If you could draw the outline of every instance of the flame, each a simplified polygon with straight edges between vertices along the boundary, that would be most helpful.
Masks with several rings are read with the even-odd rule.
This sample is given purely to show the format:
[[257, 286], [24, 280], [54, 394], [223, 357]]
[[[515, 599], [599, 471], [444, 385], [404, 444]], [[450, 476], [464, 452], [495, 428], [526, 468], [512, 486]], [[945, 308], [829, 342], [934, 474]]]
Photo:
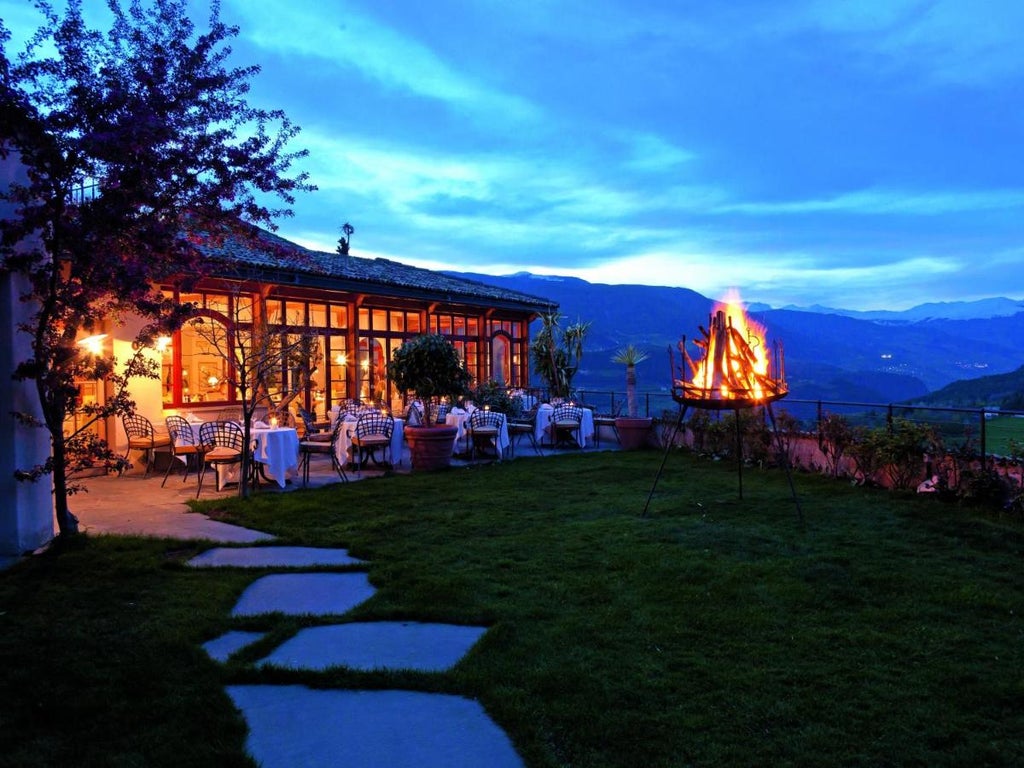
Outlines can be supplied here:
[[701, 328], [702, 338], [695, 343], [705, 351], [704, 357], [696, 362], [686, 354], [685, 345], [680, 345], [685, 359], [689, 364], [692, 375], [689, 382], [676, 382], [689, 397], [722, 400], [740, 399], [758, 401], [784, 393], [786, 384], [780, 379], [771, 379], [770, 364], [765, 328], [751, 319], [746, 313], [737, 293], [733, 291], [723, 300], [716, 303], [711, 313], [709, 329]]

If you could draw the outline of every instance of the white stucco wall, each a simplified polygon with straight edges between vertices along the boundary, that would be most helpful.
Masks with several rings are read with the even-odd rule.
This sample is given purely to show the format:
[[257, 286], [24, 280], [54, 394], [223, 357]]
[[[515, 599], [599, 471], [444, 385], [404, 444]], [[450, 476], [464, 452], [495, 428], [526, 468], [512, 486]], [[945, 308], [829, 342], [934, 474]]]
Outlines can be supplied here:
[[[136, 403], [136, 413], [149, 419], [158, 431], [164, 428], [164, 415], [161, 383], [159, 379], [136, 377], [130, 381], [129, 390]], [[113, 338], [112, 351], [121, 371], [136, 353], [131, 344], [146, 323], [139, 317], [128, 317], [124, 324], [111, 329], [110, 333]], [[119, 452], [123, 453], [127, 445], [127, 437], [119, 418], [114, 426], [112, 443]], [[154, 349], [147, 349], [142, 353], [150, 356], [159, 363], [161, 355]]]
[[[12, 412], [25, 412], [40, 417], [41, 413], [33, 382], [17, 382], [10, 377], [15, 365], [30, 356], [29, 336], [16, 330], [18, 319], [25, 316], [28, 306], [18, 301], [25, 283], [20, 276], [0, 274], [0, 556], [20, 555], [44, 545], [54, 537], [54, 520], [51, 483], [48, 476], [35, 483], [17, 481], [14, 477], [15, 470], [28, 468], [44, 461], [49, 454], [48, 432], [44, 429], [27, 427], [17, 422]], [[0, 158], [0, 183], [5, 189], [12, 181], [24, 177], [17, 153], [12, 152], [5, 158]], [[8, 204], [0, 202], [0, 216], [12, 215]]]

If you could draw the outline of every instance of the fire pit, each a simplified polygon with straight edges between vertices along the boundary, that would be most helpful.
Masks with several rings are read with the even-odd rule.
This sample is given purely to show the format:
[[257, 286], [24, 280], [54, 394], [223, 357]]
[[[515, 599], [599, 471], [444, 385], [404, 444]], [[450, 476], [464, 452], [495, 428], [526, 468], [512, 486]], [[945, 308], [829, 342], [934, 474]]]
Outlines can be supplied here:
[[[704, 356], [695, 362], [687, 352], [685, 335], [678, 345], [682, 356], [678, 378], [674, 378], [672, 390], [673, 398], [682, 405], [714, 410], [727, 409], [737, 410], [770, 403], [785, 396], [788, 392], [784, 374], [784, 359], [782, 347], [776, 340], [768, 350], [765, 330], [748, 318], [738, 301], [717, 304], [709, 320], [709, 329], [699, 328], [703, 337], [694, 343], [704, 351]], [[673, 356], [671, 363], [674, 375], [676, 368]]]
[[782, 445], [771, 404], [787, 395], [789, 390], [785, 380], [783, 348], [777, 340], [768, 346], [766, 330], [748, 317], [737, 297], [716, 304], [709, 318], [709, 328], [700, 327], [701, 338], [694, 340], [694, 344], [704, 352], [696, 361], [688, 354], [686, 336], [678, 344], [682, 359], [677, 367], [673, 352], [669, 349], [670, 365], [673, 377], [672, 398], [681, 405], [676, 429], [668, 441], [664, 457], [644, 510], [645, 515], [670, 449], [683, 426], [686, 412], [689, 407], [711, 410], [733, 410], [737, 412], [736, 425], [737, 466], [740, 499], [743, 495], [742, 474], [742, 433], [738, 410], [763, 406], [769, 417], [778, 447], [779, 459], [784, 466], [801, 523], [803, 518], [794, 488], [788, 460]]

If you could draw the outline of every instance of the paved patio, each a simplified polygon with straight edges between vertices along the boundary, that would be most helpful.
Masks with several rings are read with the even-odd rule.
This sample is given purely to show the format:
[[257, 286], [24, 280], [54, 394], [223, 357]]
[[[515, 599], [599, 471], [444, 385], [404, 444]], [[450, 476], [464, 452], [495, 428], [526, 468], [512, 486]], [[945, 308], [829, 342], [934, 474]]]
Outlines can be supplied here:
[[[69, 497], [69, 508], [79, 519], [82, 530], [92, 534], [142, 535], [188, 539], [204, 539], [233, 543], [249, 543], [271, 540], [269, 534], [219, 522], [190, 511], [187, 502], [196, 498], [197, 482], [194, 472], [183, 481], [182, 473], [175, 468], [162, 488], [164, 464], [159, 463], [159, 470], [145, 475], [145, 465], [138, 461], [124, 476], [111, 475], [88, 478], [84, 482], [89, 491]], [[329, 456], [313, 456], [308, 487], [313, 488], [341, 482], [331, 467]], [[237, 486], [231, 484], [219, 492], [207, 477], [200, 499], [227, 498], [237, 494]], [[303, 487], [301, 477], [297, 475], [283, 490], [275, 483], [262, 483], [255, 494], [287, 493]], [[506, 461], [538, 456], [529, 441], [524, 439], [515, 448], [515, 457], [506, 457]], [[350, 482], [384, 475], [382, 470], [369, 467], [362, 472], [350, 471], [346, 474]], [[395, 472], [406, 473], [412, 470], [407, 446], [401, 459], [394, 468]], [[598, 446], [587, 447], [586, 451], [619, 449], [614, 439], [604, 438]], [[544, 446], [542, 455], [580, 451], [555, 450]], [[455, 458], [452, 466], [464, 466], [470, 462]]]

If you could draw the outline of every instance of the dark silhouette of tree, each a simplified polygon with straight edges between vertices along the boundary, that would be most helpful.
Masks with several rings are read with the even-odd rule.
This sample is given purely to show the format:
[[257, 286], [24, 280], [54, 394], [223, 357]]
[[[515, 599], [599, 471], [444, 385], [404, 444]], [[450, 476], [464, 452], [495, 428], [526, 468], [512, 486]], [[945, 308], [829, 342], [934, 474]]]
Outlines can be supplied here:
[[350, 223], [346, 222], [341, 229], [343, 236], [339, 240], [336, 250], [338, 254], [344, 256], [349, 254], [350, 248], [351, 235], [354, 233], [354, 228]]
[[[15, 58], [7, 57], [10, 36], [0, 20], [0, 146], [5, 157], [20, 159], [28, 179], [2, 192], [17, 214], [0, 222], [0, 267], [25, 276], [30, 315], [19, 327], [31, 337], [32, 357], [16, 365], [15, 378], [35, 381], [44, 425], [51, 437], [51, 456], [46, 464], [20, 473], [34, 479], [52, 471], [57, 524], [61, 535], [77, 532], [77, 522], [69, 510], [65, 421], [76, 410], [76, 378], [106, 378], [114, 369], [114, 362], [83, 353], [74, 343], [80, 332], [95, 329], [107, 318], [136, 314], [151, 322], [136, 343], [141, 348], [160, 332], [179, 327], [192, 308], [176, 306], [156, 288], [157, 283], [176, 284], [187, 290], [211, 265], [197, 246], [214, 244], [229, 236], [246, 237], [255, 223], [272, 227], [275, 216], [290, 215], [295, 192], [313, 189], [304, 173], [289, 175], [291, 164], [306, 152], [287, 152], [286, 145], [298, 132], [282, 112], [252, 108], [244, 99], [259, 67], [228, 67], [229, 41], [239, 30], [220, 21], [220, 2], [212, 0], [207, 31], [198, 33], [188, 17], [186, 0], [107, 0], [114, 22], [106, 33], [85, 26], [81, 0], [70, 0], [61, 16], [47, 0], [36, 0], [43, 24]], [[127, 396], [115, 399], [115, 409], [128, 412], [135, 406]], [[281, 207], [267, 207], [274, 198]]]

